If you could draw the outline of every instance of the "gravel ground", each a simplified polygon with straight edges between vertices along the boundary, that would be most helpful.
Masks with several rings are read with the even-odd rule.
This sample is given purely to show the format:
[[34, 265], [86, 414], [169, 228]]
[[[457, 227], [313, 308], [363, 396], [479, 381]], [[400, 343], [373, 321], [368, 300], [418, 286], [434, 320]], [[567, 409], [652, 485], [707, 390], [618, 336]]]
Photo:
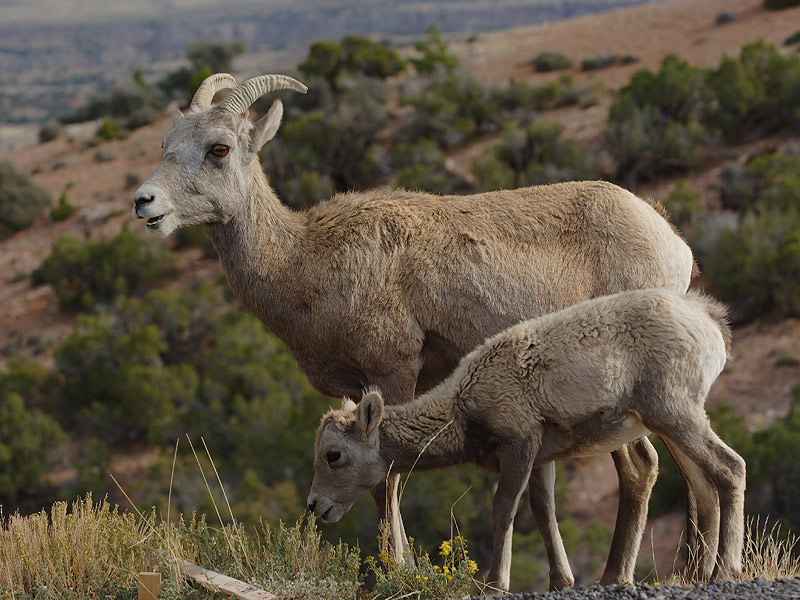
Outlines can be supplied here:
[[753, 581], [738, 581], [716, 582], [686, 586], [655, 586], [643, 584], [614, 585], [603, 587], [599, 585], [550, 593], [521, 593], [503, 596], [501, 600], [676, 600], [680, 599], [693, 600], [740, 600], [753, 599], [800, 600], [800, 578], [766, 581], [760, 578]]

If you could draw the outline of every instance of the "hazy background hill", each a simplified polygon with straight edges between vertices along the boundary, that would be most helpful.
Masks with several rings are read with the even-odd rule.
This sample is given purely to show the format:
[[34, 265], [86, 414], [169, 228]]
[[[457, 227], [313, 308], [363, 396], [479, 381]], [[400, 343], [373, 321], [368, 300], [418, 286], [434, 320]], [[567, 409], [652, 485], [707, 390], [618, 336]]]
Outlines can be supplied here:
[[556, 20], [616, 7], [639, 4], [644, 0], [460, 0], [395, 2], [388, 0], [273, 0], [258, 2], [251, 0], [233, 0], [222, 3], [203, 0], [150, 0], [136, 3], [94, 1], [22, 0], [3, 3], [0, 7], [0, 120], [6, 123], [41, 122], [86, 102], [93, 93], [107, 89], [113, 81], [127, 79], [134, 68], [141, 68], [147, 77], [159, 77], [175, 67], [190, 42], [200, 39], [237, 39], [245, 42], [250, 56], [242, 58], [247, 67], [259, 70], [277, 70], [295, 66], [302, 57], [310, 41], [339, 38], [348, 33], [377, 36], [399, 44], [410, 35], [422, 35], [433, 22], [444, 32], [484, 31]]

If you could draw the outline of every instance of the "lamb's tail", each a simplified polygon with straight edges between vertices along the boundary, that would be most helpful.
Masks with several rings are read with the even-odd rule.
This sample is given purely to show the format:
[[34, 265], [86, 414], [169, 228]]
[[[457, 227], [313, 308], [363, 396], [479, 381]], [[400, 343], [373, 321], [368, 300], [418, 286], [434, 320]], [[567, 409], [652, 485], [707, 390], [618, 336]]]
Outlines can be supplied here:
[[716, 322], [722, 335], [728, 359], [732, 358], [731, 349], [732, 334], [728, 314], [728, 308], [724, 304], [709, 296], [691, 289], [687, 294], [687, 296], [700, 303], [709, 316]]

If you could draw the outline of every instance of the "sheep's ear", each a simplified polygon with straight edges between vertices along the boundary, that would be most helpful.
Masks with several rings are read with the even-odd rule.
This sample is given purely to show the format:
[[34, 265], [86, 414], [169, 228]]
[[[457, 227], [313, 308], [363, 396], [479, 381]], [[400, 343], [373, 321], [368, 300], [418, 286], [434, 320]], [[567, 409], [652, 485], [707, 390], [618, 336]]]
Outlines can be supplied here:
[[266, 115], [256, 122], [251, 134], [251, 139], [250, 148], [252, 152], [258, 152], [268, 141], [274, 137], [279, 128], [283, 112], [283, 106], [281, 100], [275, 100]]
[[384, 402], [381, 394], [377, 391], [371, 391], [362, 398], [358, 406], [358, 424], [365, 433], [367, 438], [370, 438], [376, 431], [384, 415]]
[[184, 116], [184, 115], [179, 109], [175, 109], [175, 110], [172, 115], [173, 119], [173, 127], [175, 127], [178, 123]]
[[345, 397], [344, 399], [343, 397], [341, 409], [350, 412], [350, 411], [354, 411], [356, 408], [356, 404], [352, 399], [348, 398]]

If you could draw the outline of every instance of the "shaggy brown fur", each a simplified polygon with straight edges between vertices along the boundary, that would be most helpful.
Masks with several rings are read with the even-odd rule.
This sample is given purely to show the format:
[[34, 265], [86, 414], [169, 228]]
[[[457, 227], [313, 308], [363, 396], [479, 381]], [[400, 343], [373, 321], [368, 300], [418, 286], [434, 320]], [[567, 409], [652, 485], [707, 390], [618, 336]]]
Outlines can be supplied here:
[[471, 352], [442, 384], [408, 404], [385, 407], [379, 390], [370, 390], [357, 408], [353, 403], [323, 416], [315, 446], [315, 476], [308, 502], [318, 517], [336, 522], [361, 494], [387, 475], [389, 468], [400, 471], [473, 463], [500, 473], [493, 509], [495, 541], [492, 563], [486, 580], [499, 591], [508, 590], [513, 520], [520, 497], [534, 467], [565, 458], [594, 455], [617, 449], [654, 431], [684, 459], [677, 461], [682, 471], [690, 462], [711, 484], [719, 498], [700, 510], [715, 514], [717, 530], [707, 532], [714, 545], [714, 578], [739, 575], [743, 545], [744, 461], [712, 432], [703, 404], [711, 386], [726, 363], [729, 332], [723, 307], [706, 297], [663, 290], [643, 290], [599, 298], [510, 327]]
[[[627, 191], [607, 182], [573, 182], [464, 196], [442, 196], [387, 188], [342, 194], [303, 212], [294, 212], [278, 200], [260, 168], [257, 152], [278, 130], [283, 108], [279, 102], [257, 123], [214, 107], [189, 112], [165, 137], [163, 162], [135, 193], [135, 215], [148, 219], [148, 231], [164, 235], [189, 224], [204, 223], [233, 290], [245, 306], [285, 342], [312, 384], [325, 394], [359, 398], [366, 386], [379, 385], [388, 404], [407, 402], [442, 381], [466, 354], [487, 337], [523, 319], [551, 312], [593, 297], [625, 290], [663, 287], [685, 292], [689, 284], [693, 262], [691, 250], [652, 207]], [[655, 454], [646, 439], [638, 452], [649, 459], [634, 464], [621, 454], [620, 478], [638, 490], [620, 513], [621, 522], [635, 521], [643, 529], [650, 480], [657, 469]], [[632, 565], [611, 565], [603, 582], [621, 581]], [[394, 492], [389, 491], [392, 531], [403, 534]], [[554, 576], [554, 588], [572, 584], [568, 564]], [[535, 508], [543, 523], [556, 521], [549, 501]], [[214, 156], [210, 150], [221, 143], [229, 150], [224, 157]], [[395, 552], [403, 551], [403, 535], [395, 540]], [[630, 562], [630, 548], [621, 548], [626, 561]]]

